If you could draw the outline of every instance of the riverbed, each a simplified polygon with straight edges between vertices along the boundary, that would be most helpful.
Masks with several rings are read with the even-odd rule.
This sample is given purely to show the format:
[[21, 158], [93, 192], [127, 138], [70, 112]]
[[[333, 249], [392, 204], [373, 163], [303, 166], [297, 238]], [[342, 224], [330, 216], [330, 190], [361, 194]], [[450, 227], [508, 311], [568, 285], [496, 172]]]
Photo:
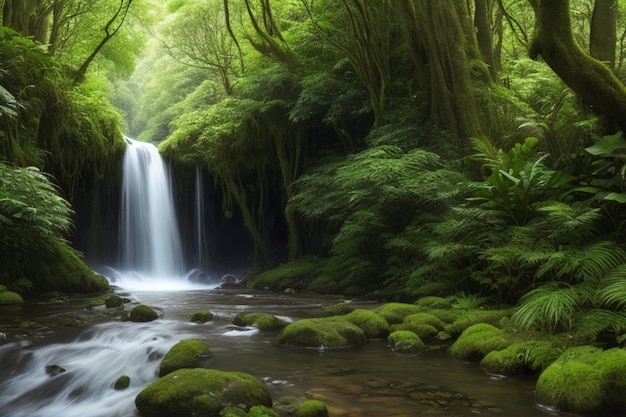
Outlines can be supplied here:
[[[390, 350], [384, 340], [375, 340], [358, 349], [331, 350], [325, 349], [289, 349], [272, 344], [275, 334], [234, 326], [231, 320], [240, 312], [267, 312], [289, 321], [321, 315], [323, 308], [343, 300], [335, 297], [278, 294], [237, 289], [203, 288], [184, 291], [117, 291], [134, 302], [152, 306], [163, 313], [158, 320], [148, 323], [120, 322], [111, 310], [85, 308], [86, 300], [76, 299], [55, 303], [0, 308], [0, 336], [6, 335], [0, 349], [0, 417], [137, 417], [134, 401], [136, 394], [156, 378], [160, 358], [178, 341], [188, 338], [200, 339], [208, 345], [213, 354], [204, 367], [228, 371], [241, 371], [254, 375], [266, 384], [274, 400], [284, 396], [316, 398], [325, 402], [332, 417], [409, 417], [425, 415], [433, 416], [496, 416], [525, 417], [561, 415], [558, 411], [538, 405], [534, 399], [534, 378], [508, 378], [483, 373], [476, 364], [452, 360], [444, 345], [415, 355], [401, 355]], [[97, 323], [86, 326], [51, 326], [38, 330], [36, 323], [52, 322], [60, 315], [77, 318], [94, 317]], [[208, 310], [216, 315], [215, 319], [202, 325], [190, 322], [191, 315], [198, 310]], [[114, 382], [121, 375], [130, 376], [130, 386], [125, 390], [114, 390]], [[353, 307], [371, 309], [378, 304], [353, 300]], [[31, 329], [20, 331], [15, 327], [24, 320], [35, 323]], [[57, 366], [65, 371], [51, 375], [49, 366]]]

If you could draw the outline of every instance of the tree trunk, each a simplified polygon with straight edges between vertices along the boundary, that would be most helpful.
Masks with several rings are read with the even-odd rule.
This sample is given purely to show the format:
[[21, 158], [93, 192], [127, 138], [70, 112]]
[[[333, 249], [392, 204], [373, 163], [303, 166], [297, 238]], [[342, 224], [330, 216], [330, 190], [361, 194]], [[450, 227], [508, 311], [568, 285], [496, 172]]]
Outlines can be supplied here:
[[569, 0], [529, 0], [535, 9], [535, 16], [536, 24], [534, 37], [530, 45], [529, 52], [531, 58], [536, 59], [540, 55], [550, 67], [586, 104], [591, 106], [593, 110], [608, 117], [617, 123], [622, 130], [626, 132], [626, 87], [613, 73], [610, 68], [583, 51], [579, 45], [575, 42], [571, 22]]
[[489, 67], [490, 74], [494, 80], [496, 76], [493, 49], [492, 24], [491, 25], [492, 0], [475, 0], [474, 27], [475, 27], [478, 47], [483, 60]]
[[595, 0], [591, 23], [590, 34], [590, 52], [591, 56], [599, 60], [608, 64], [610, 68], [615, 68], [616, 42], [616, 24], [618, 5], [618, 0]]

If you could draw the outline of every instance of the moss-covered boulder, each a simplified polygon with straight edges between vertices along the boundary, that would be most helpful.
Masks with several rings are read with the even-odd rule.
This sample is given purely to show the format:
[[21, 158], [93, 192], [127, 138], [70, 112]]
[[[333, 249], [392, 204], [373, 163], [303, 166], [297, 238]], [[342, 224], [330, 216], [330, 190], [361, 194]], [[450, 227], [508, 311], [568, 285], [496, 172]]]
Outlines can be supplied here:
[[294, 408], [292, 415], [294, 417], [329, 417], [329, 413], [327, 408], [323, 402], [318, 400], [308, 400], [303, 402]]
[[445, 323], [437, 317], [428, 313], [417, 313], [406, 316], [401, 323], [392, 326], [392, 330], [408, 330], [418, 335], [422, 340], [436, 336], [444, 327]]
[[373, 311], [361, 309], [357, 309], [346, 315], [332, 317], [335, 320], [345, 320], [355, 325], [361, 329], [365, 335], [367, 339], [377, 339], [386, 338], [390, 332], [390, 327], [387, 321], [381, 316]]
[[114, 389], [120, 391], [118, 390], [123, 390], [129, 387], [130, 383], [130, 377], [125, 375], [122, 376], [121, 376], [115, 381], [114, 385]]
[[191, 318], [190, 321], [196, 323], [204, 323], [210, 321], [214, 319], [214, 314], [207, 310], [199, 310], [194, 313]]
[[479, 361], [490, 352], [496, 350], [501, 350], [505, 348], [509, 345], [506, 335], [504, 331], [492, 325], [485, 323], [479, 323], [467, 328], [460, 336], [450, 347], [450, 351], [454, 358], [461, 360]]
[[323, 308], [322, 312], [323, 316], [327, 317], [332, 316], [345, 315], [350, 313], [356, 309], [348, 302], [339, 302], [341, 303], [334, 304]]
[[600, 415], [622, 415], [626, 407], [626, 354], [626, 350], [615, 348], [604, 351], [598, 348], [590, 346], [580, 346], [568, 349], [553, 363], [544, 370], [537, 381], [536, 390], [536, 395], [539, 402], [557, 407], [562, 410], [579, 414]]
[[106, 308], [114, 308], [122, 306], [125, 302], [128, 302], [128, 300], [121, 297], [117, 295], [110, 295], [110, 296], [106, 298], [105, 303]]
[[158, 314], [155, 310], [148, 306], [144, 305], [137, 305], [129, 312], [128, 319], [133, 322], [149, 322], [158, 319]]
[[450, 324], [445, 326], [444, 330], [455, 338], [472, 325], [481, 323], [485, 323], [497, 326], [504, 318], [508, 318], [512, 314], [512, 310], [491, 310], [478, 309], [469, 311], [456, 310], [459, 311], [458, 317]]
[[339, 321], [332, 318], [314, 318], [312, 319], [303, 319], [290, 324], [281, 331], [274, 340], [276, 344], [294, 347], [325, 348], [340, 348], [358, 346], [362, 345], [366, 343], [366, 338], [364, 332], [357, 326], [347, 321], [343, 320]]
[[24, 301], [21, 295], [17, 293], [10, 291], [2, 291], [4, 292], [0, 292], [0, 305], [13, 305], [22, 304], [25, 302]]
[[247, 412], [240, 408], [236, 407], [235, 407], [230, 406], [226, 407], [220, 411], [219, 417], [249, 417]]
[[425, 349], [427, 347], [418, 335], [408, 330], [399, 330], [391, 333], [387, 339], [389, 345], [392, 350], [400, 353], [411, 354]]
[[257, 405], [252, 407], [249, 411], [247, 416], [250, 417], [280, 417], [279, 413], [274, 410], [271, 408], [265, 406], [259, 405]]
[[239, 407], [247, 410], [256, 405], [272, 407], [272, 398], [263, 383], [253, 376], [242, 372], [227, 372], [209, 369], [201, 369], [180, 369], [160, 378], [141, 391], [135, 399], [135, 405], [143, 417], [172, 417], [218, 416], [227, 407]]
[[377, 308], [375, 311], [386, 320], [391, 325], [399, 323], [403, 321], [406, 316], [424, 311], [423, 307], [413, 304], [399, 303], [393, 302], [391, 303], [387, 303]]
[[288, 322], [266, 313], [240, 313], [235, 316], [233, 323], [238, 326], [251, 326], [256, 328], [261, 331], [280, 331], [288, 325]]
[[495, 350], [488, 353], [480, 362], [480, 368], [486, 372], [495, 374], [511, 376], [522, 374], [535, 374], [541, 372], [557, 359], [561, 353], [561, 350], [548, 341], [527, 341], [515, 343], [502, 350]]
[[171, 348], [162, 359], [159, 368], [159, 376], [164, 376], [176, 370], [184, 368], [191, 368], [198, 367], [205, 360], [211, 357], [211, 353], [207, 345], [202, 341], [195, 339], [186, 339], [180, 341]]
[[419, 306], [434, 309], [449, 309], [452, 304], [452, 300], [448, 298], [444, 298], [435, 296], [426, 296], [416, 300], [415, 304]]

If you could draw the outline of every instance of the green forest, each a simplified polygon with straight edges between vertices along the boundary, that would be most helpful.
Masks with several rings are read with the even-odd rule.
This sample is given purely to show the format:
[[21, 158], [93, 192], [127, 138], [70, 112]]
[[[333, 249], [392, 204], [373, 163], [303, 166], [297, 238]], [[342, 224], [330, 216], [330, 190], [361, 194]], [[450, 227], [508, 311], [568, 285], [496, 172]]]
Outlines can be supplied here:
[[615, 0], [290, 0], [286, 1], [252, 0], [3, 0], [3, 26], [0, 30], [0, 285], [6, 298], [52, 289], [67, 291], [105, 291], [108, 284], [87, 267], [72, 242], [74, 213], [103, 205], [102, 194], [117, 187], [125, 144], [122, 133], [156, 144], [164, 157], [179, 168], [201, 166], [215, 183], [224, 219], [240, 218], [253, 248], [251, 272], [246, 284], [249, 288], [331, 294], [407, 303], [426, 296], [454, 297], [464, 303], [513, 310], [511, 320], [517, 329], [573, 339], [575, 344], [600, 342], [619, 347], [626, 339], [626, 141], [622, 133], [626, 126], [626, 5]]

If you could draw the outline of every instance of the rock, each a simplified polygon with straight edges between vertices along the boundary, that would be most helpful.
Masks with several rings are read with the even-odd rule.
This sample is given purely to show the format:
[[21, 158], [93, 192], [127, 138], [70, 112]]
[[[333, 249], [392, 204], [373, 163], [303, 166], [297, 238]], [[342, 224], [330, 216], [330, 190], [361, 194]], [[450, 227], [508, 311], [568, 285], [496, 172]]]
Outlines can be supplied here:
[[24, 301], [21, 295], [17, 293], [10, 291], [2, 291], [4, 292], [0, 292], [0, 305], [11, 305], [22, 304], [25, 302]]
[[116, 381], [114, 385], [114, 389], [117, 390], [123, 390], [129, 387], [130, 383], [130, 377], [124, 375], [119, 377]]
[[296, 407], [293, 411], [293, 417], [329, 417], [329, 413], [327, 408], [323, 402], [318, 400], [309, 400], [302, 403]]
[[270, 314], [264, 313], [240, 313], [235, 316], [233, 323], [238, 326], [250, 326], [255, 327], [261, 331], [279, 331], [286, 327], [288, 323]]
[[121, 297], [117, 295], [112, 295], [108, 297], [107, 297], [105, 301], [106, 308], [114, 308], [122, 306], [126, 301]]
[[339, 320], [345, 320], [359, 327], [364, 333], [367, 339], [375, 339], [386, 338], [390, 332], [390, 328], [388, 322], [380, 315], [372, 311], [361, 309], [357, 309], [346, 315], [340, 316], [336, 316], [332, 319]]
[[199, 310], [194, 313], [191, 318], [190, 321], [197, 323], [204, 323], [214, 319], [214, 314], [206, 310]]
[[149, 322], [157, 319], [158, 315], [156, 311], [150, 307], [145, 305], [138, 305], [131, 310], [129, 314], [129, 320], [133, 322]]
[[626, 407], [626, 353], [625, 349], [615, 348], [604, 351], [596, 347], [590, 346], [579, 346], [568, 349], [553, 363], [542, 372], [537, 382], [536, 393], [539, 402], [557, 407], [562, 411], [588, 415], [621, 415]]
[[444, 328], [445, 324], [440, 318], [428, 313], [415, 313], [405, 317], [402, 323], [393, 325], [392, 330], [409, 330], [416, 334], [422, 339], [430, 338], [436, 336]]
[[480, 362], [480, 368], [485, 372], [502, 375], [512, 376], [520, 374], [534, 374], [542, 371], [559, 357], [561, 350], [555, 347], [549, 341], [526, 341], [512, 344], [505, 349], [493, 351], [487, 354]]
[[393, 302], [391, 303], [387, 303], [377, 308], [375, 311], [384, 318], [385, 318], [390, 325], [400, 323], [403, 321], [406, 316], [424, 311], [424, 308], [417, 305], [412, 304], [398, 303]]
[[434, 309], [449, 309], [453, 303], [451, 299], [434, 296], [425, 296], [416, 301], [415, 304], [419, 306], [426, 307]]
[[176, 370], [183, 368], [191, 368], [198, 367], [202, 361], [211, 357], [212, 355], [209, 349], [205, 343], [199, 340], [193, 339], [186, 339], [180, 341], [169, 350], [163, 358], [160, 364], [159, 371], [159, 376], [164, 376]]
[[406, 330], [399, 330], [390, 334], [387, 340], [392, 350], [397, 352], [402, 353], [412, 354], [425, 349], [427, 347], [418, 335], [410, 331]]
[[346, 302], [342, 302], [323, 308], [323, 316], [332, 316], [345, 315], [350, 313], [354, 311], [354, 307], [352, 307], [350, 303]]
[[223, 409], [222, 410], [219, 415], [219, 417], [249, 417], [247, 412], [237, 407], [232, 407], [228, 406]]
[[274, 410], [265, 406], [259, 405], [258, 405], [251, 407], [251, 408], [248, 413], [248, 417], [280, 417], [278, 413]]
[[468, 327], [450, 347], [451, 354], [457, 359], [462, 360], [479, 361], [490, 352], [496, 350], [501, 350], [507, 347], [509, 343], [503, 330], [499, 329], [492, 325], [485, 323], [480, 323]]
[[290, 324], [275, 338], [275, 343], [286, 346], [320, 348], [335, 348], [359, 346], [365, 344], [366, 340], [365, 335], [361, 329], [355, 325], [347, 321], [337, 321], [332, 318], [314, 318], [312, 319], [303, 319]]
[[143, 417], [171, 417], [218, 416], [227, 407], [239, 407], [247, 410], [256, 405], [272, 407], [272, 400], [269, 393], [263, 383], [253, 376], [242, 372], [226, 372], [208, 369], [179, 369], [157, 380], [141, 391], [135, 399], [135, 405]]
[[56, 365], [49, 365], [45, 367], [46, 374], [47, 374], [52, 377], [67, 371], [65, 369], [60, 366]]

